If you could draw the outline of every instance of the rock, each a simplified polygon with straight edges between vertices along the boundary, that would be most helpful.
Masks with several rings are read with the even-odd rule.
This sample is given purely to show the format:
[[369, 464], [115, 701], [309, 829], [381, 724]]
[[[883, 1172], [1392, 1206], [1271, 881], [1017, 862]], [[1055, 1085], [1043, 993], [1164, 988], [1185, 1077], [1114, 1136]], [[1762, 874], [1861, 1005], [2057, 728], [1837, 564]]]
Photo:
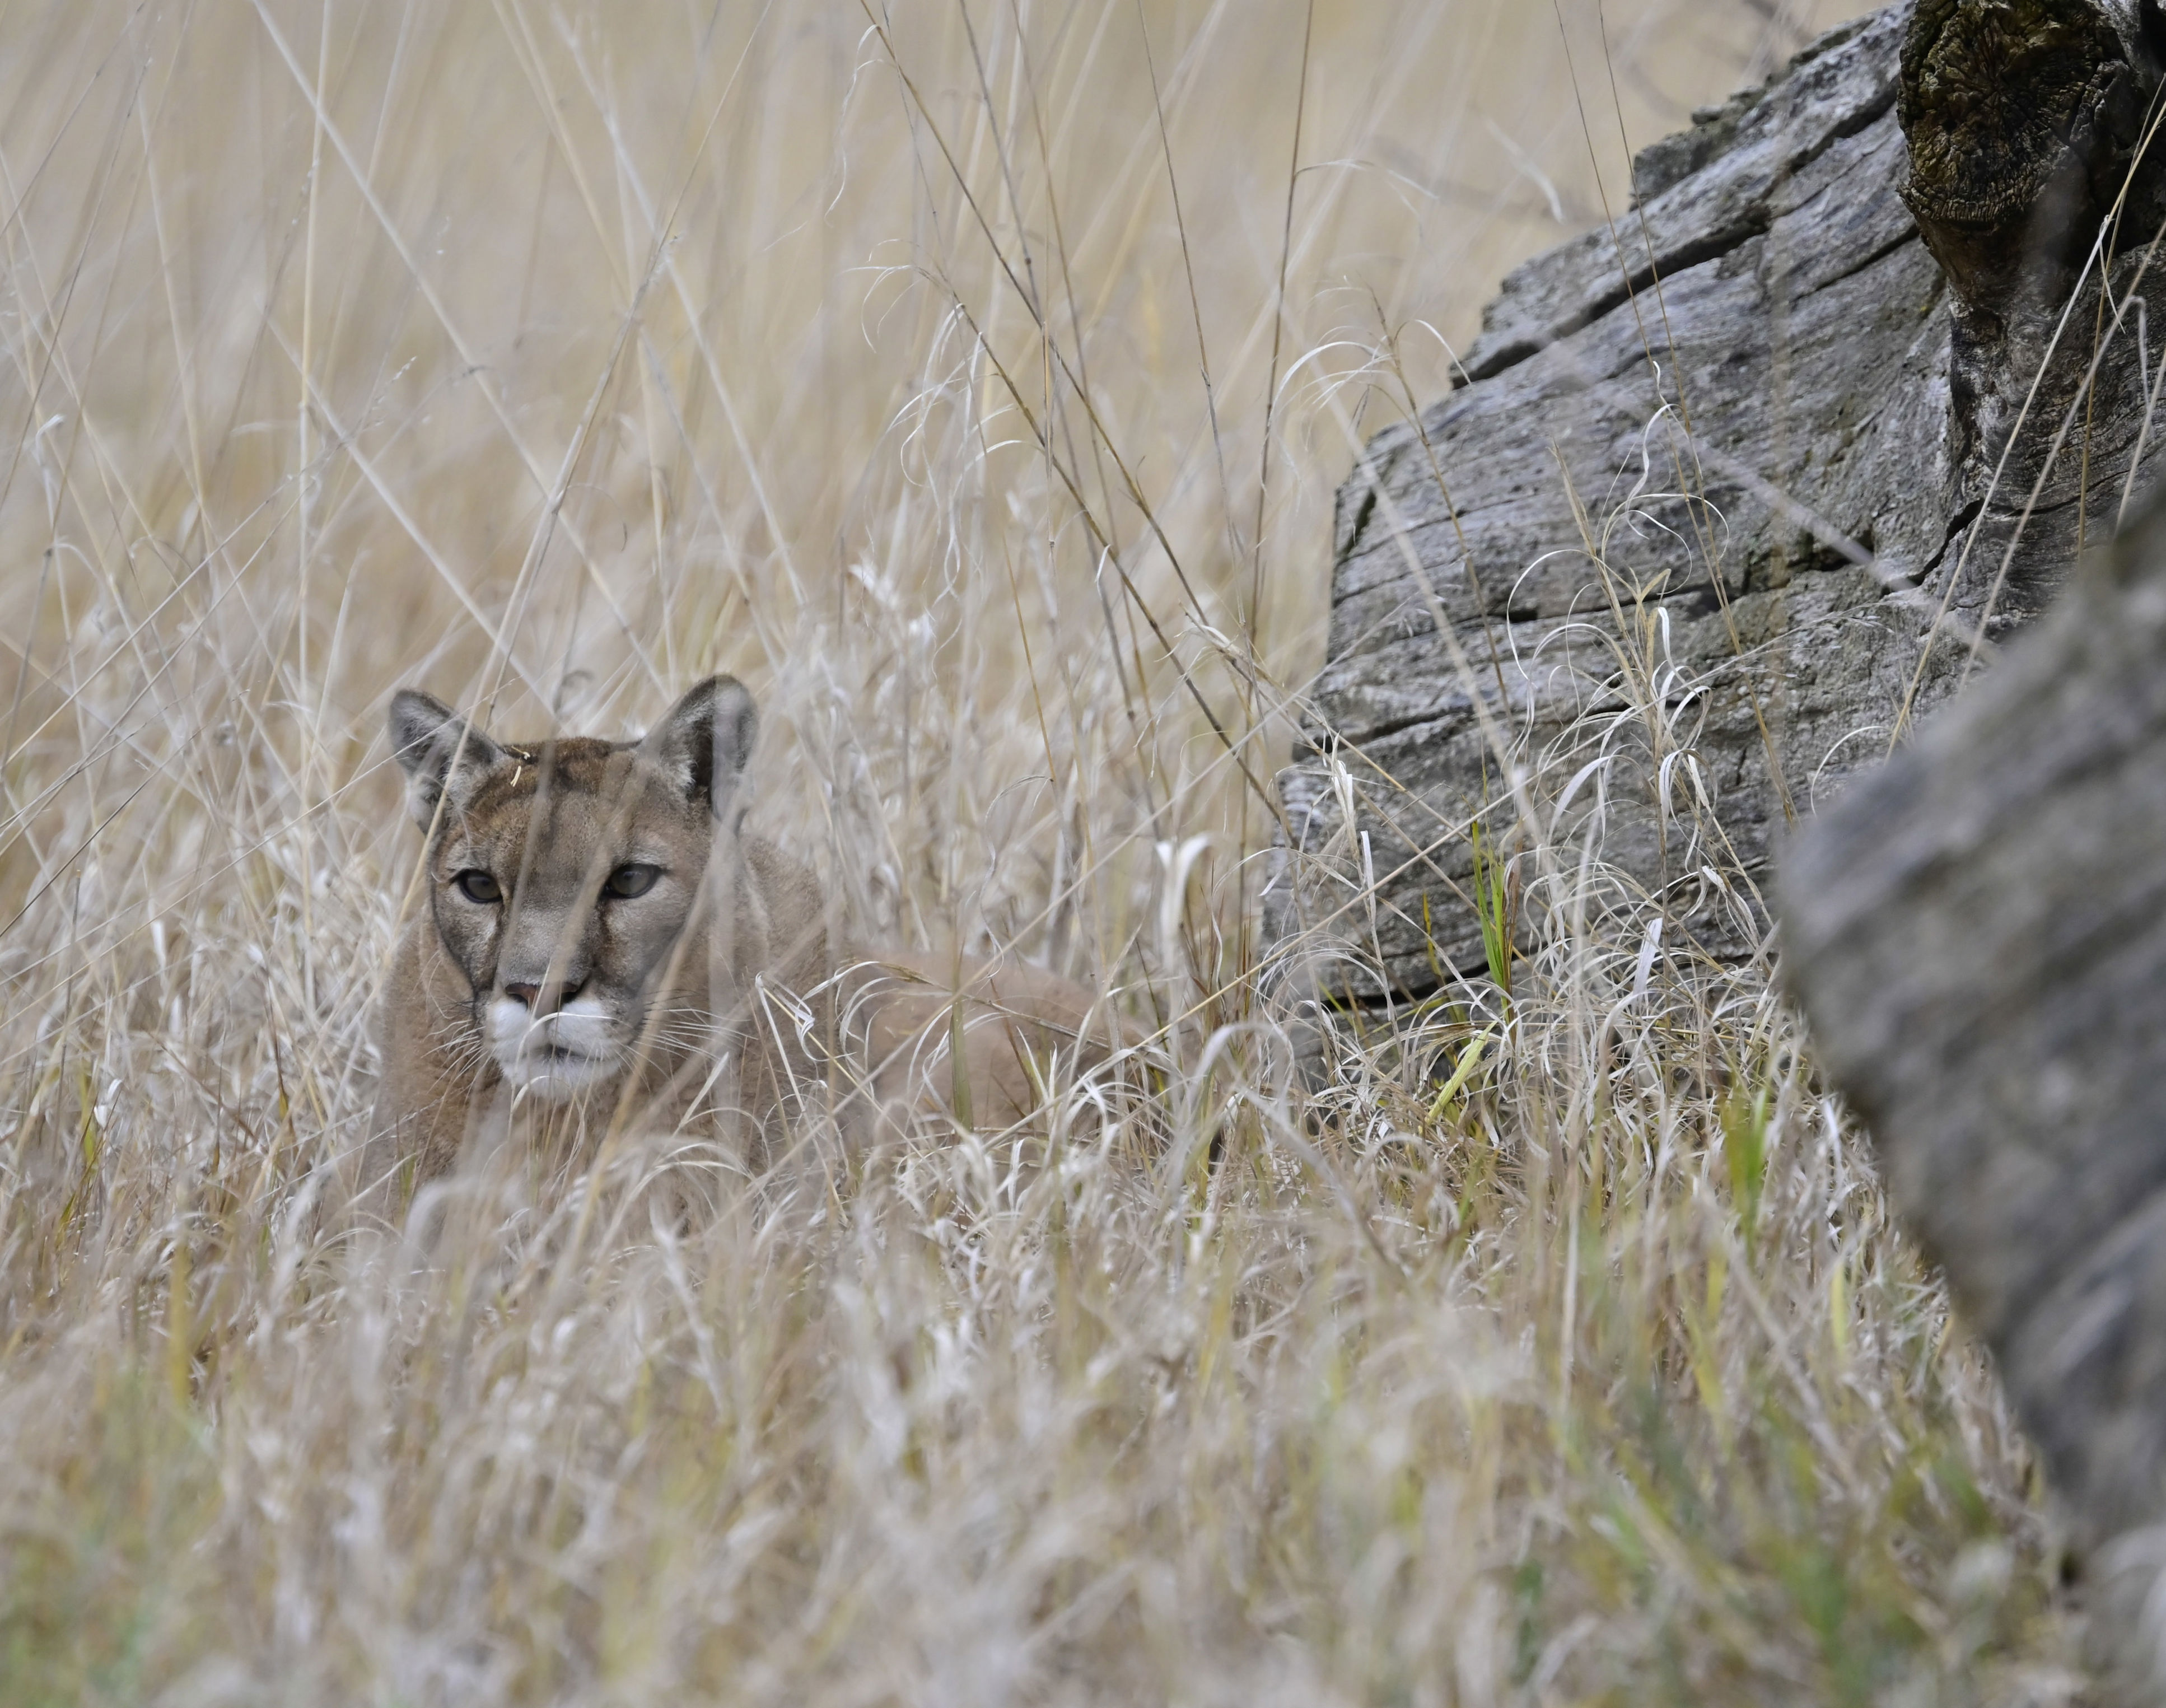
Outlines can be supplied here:
[[[1640, 155], [1636, 207], [1509, 276], [1450, 395], [1367, 443], [1338, 500], [1329, 653], [1281, 790], [1290, 833], [1265, 907], [1297, 991], [1361, 1005], [1426, 992], [1485, 965], [1470, 830], [1509, 861], [1518, 937], [1556, 931], [1563, 910], [1660, 897], [1669, 936], [1724, 960], [1754, 953], [1766, 922], [1759, 892], [1774, 842], [2048, 601], [2084, 538], [2111, 532], [2132, 468], [2151, 461], [2152, 304], [2163, 283], [2143, 254], [2166, 205], [2148, 167], [2122, 209], [2112, 304], [2070, 288], [2119, 188], [2157, 73], [2132, 0], [1922, 0], [1846, 26], [1815, 43], [1774, 78]], [[2111, 330], [2095, 394], [2076, 408], [2100, 331]]]

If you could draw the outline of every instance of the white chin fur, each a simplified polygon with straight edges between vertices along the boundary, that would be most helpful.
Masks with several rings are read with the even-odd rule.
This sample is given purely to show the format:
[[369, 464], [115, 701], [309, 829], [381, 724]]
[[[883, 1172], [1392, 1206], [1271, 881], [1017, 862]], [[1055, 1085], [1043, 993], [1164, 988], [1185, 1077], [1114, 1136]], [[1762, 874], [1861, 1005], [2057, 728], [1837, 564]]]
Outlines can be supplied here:
[[548, 1102], [563, 1101], [613, 1077], [618, 1066], [607, 1012], [600, 1001], [582, 996], [554, 1013], [535, 1020], [523, 1003], [501, 997], [489, 1003], [488, 1021], [491, 1050], [506, 1080], [515, 1090]]

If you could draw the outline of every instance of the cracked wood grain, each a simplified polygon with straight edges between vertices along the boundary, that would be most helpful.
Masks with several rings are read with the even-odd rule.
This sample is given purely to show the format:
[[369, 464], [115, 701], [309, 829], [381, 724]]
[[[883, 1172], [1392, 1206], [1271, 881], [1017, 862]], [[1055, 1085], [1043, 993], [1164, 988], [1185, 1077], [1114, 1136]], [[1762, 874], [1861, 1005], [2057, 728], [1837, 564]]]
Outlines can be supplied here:
[[[1338, 500], [1328, 653], [1281, 792], [1290, 832], [1265, 901], [1295, 993], [1365, 1004], [1424, 993], [1483, 965], [1468, 827], [1520, 850], [1530, 932], [1570, 886], [1545, 887], [1506, 785], [1511, 765], [1558, 846], [1597, 845], [1596, 885], [1610, 898], [1660, 897], [1672, 944], [1728, 960], [1754, 953], [1767, 918], [1759, 892], [1778, 838], [1954, 688], [1973, 658], [2045, 608], [2084, 537], [2110, 530], [2132, 460], [2152, 457], [2145, 424], [2159, 283], [2143, 256], [2166, 206], [2148, 168], [2120, 210], [2109, 309], [2081, 267], [2120, 183], [2156, 71], [2133, 0], [1929, 0], [1859, 19], [1639, 158], [1635, 209], [1511, 273], [1463, 360], [1467, 383], [1366, 444]], [[2123, 336], [2087, 394], [2094, 328], [2118, 316]], [[1508, 754], [1484, 738], [1483, 724], [1514, 733]], [[1376, 907], [1352, 903], [1372, 870]]]

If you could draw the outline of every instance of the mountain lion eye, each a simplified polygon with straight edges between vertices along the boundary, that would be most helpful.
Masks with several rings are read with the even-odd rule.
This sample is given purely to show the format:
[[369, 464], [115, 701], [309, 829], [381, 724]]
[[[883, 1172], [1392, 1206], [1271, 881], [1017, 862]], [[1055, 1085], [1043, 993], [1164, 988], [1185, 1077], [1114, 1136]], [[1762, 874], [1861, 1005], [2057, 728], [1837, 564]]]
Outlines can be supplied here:
[[631, 899], [647, 893], [662, 875], [661, 868], [651, 865], [632, 864], [619, 867], [610, 874], [604, 886], [605, 896], [616, 899]]
[[476, 868], [458, 872], [452, 880], [455, 886], [466, 899], [478, 904], [494, 904], [503, 900], [503, 892], [498, 881], [487, 872]]

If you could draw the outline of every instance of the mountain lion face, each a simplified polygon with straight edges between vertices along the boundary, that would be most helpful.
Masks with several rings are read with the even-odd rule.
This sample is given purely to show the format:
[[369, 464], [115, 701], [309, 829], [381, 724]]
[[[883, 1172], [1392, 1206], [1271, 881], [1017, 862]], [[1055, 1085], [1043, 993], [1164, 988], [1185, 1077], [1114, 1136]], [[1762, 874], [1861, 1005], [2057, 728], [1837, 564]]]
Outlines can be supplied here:
[[747, 690], [727, 677], [711, 679], [688, 693], [653, 732], [637, 743], [572, 738], [529, 748], [494, 741], [431, 695], [407, 690], [391, 703], [393, 743], [409, 780], [410, 811], [430, 836], [426, 859], [427, 905], [443, 950], [468, 985], [473, 1040], [512, 1089], [542, 1103], [560, 1103], [617, 1081], [641, 1054], [664, 1054], [693, 1015], [668, 994], [695, 974], [704, 987], [708, 968], [683, 965], [689, 926], [705, 923], [705, 878], [719, 827], [756, 735], [757, 715]]

